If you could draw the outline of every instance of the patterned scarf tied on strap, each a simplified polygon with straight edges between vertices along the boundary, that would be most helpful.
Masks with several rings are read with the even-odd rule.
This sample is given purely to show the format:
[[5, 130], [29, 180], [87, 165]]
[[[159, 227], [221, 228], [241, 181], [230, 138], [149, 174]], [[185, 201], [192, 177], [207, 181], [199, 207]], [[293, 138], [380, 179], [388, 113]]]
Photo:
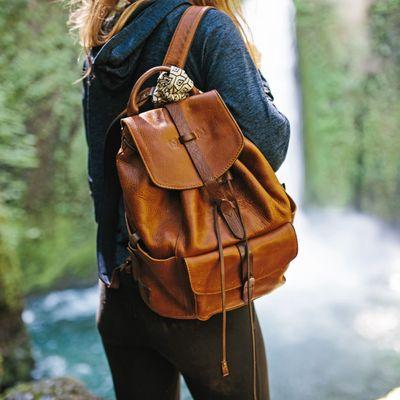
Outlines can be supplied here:
[[159, 75], [155, 89], [152, 96], [152, 100], [155, 105], [159, 105], [178, 101], [187, 98], [189, 95], [190, 90], [194, 87], [194, 83], [188, 76], [184, 70], [175, 66], [171, 66], [170, 72], [163, 72]]

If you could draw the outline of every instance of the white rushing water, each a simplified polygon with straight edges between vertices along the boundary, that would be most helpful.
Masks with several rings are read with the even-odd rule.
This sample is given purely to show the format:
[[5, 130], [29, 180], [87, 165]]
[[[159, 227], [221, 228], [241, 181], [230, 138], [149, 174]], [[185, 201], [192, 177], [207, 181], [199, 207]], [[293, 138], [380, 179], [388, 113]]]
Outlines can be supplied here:
[[302, 149], [300, 91], [297, 76], [297, 53], [295, 29], [295, 8], [291, 0], [246, 0], [244, 4], [246, 19], [250, 27], [256, 45], [261, 54], [261, 70], [269, 82], [277, 106], [289, 119], [291, 126], [291, 140], [286, 160], [278, 172], [280, 179], [285, 182], [288, 190], [298, 201], [301, 197], [303, 186], [303, 162]]
[[[286, 284], [275, 292], [256, 301], [256, 306], [263, 330], [268, 357], [272, 400], [374, 400], [400, 383], [400, 353], [400, 238], [377, 219], [347, 210], [304, 210], [300, 206], [295, 223], [299, 241], [299, 254], [288, 270]], [[93, 321], [97, 303], [97, 287], [86, 289], [55, 292], [31, 302], [23, 315], [32, 335], [38, 362], [36, 377], [71, 374], [83, 380], [92, 390], [106, 398], [112, 398], [111, 383], [102, 350]], [[291, 140], [287, 159], [279, 172], [279, 179], [284, 182], [297, 203], [301, 204], [304, 167], [302, 151], [300, 90], [297, 77], [297, 67], [294, 6], [291, 0], [246, 0], [246, 13], [257, 45], [262, 54], [262, 70], [269, 82], [278, 106], [288, 117], [291, 123]], [[185, 391], [184, 400], [190, 399]]]

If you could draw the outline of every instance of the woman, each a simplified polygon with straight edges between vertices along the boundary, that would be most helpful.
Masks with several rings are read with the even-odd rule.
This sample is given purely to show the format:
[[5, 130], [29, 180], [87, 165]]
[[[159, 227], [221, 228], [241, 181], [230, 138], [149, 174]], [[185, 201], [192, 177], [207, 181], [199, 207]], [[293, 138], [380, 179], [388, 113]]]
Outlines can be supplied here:
[[[213, 316], [207, 321], [167, 319], [153, 313], [141, 300], [137, 287], [128, 270], [120, 268], [128, 254], [126, 247], [128, 239], [124, 218], [124, 207], [117, 178], [114, 174], [114, 186], [105, 188], [104, 169], [108, 154], [114, 156], [119, 141], [105, 144], [106, 133], [111, 124], [111, 137], [118, 138], [118, 124], [111, 123], [125, 107], [134, 83], [141, 74], [153, 66], [161, 65], [175, 28], [182, 14], [191, 3], [187, 0], [137, 0], [133, 2], [113, 0], [75, 0], [71, 21], [80, 31], [81, 41], [86, 54], [83, 102], [86, 132], [89, 151], [88, 161], [89, 181], [95, 209], [95, 218], [98, 224], [97, 253], [101, 292], [101, 299], [97, 317], [97, 322], [111, 370], [117, 399], [159, 399], [166, 400], [179, 398], [179, 372], [183, 375], [194, 399], [244, 400], [253, 398], [252, 359], [249, 344], [251, 340], [248, 325], [248, 314], [245, 307], [230, 312], [227, 326], [228, 354], [231, 374], [226, 377], [219, 375], [220, 315]], [[196, 33], [185, 69], [197, 88], [203, 91], [217, 89], [246, 136], [255, 143], [264, 154], [273, 168], [277, 170], [285, 158], [289, 139], [289, 122], [272, 104], [267, 83], [256, 66], [253, 48], [245, 38], [239, 23], [240, 9], [237, 0], [195, 0], [194, 4], [215, 6], [204, 17]], [[257, 365], [257, 394], [259, 400], [268, 400], [269, 396], [265, 351], [260, 327], [256, 317]]]

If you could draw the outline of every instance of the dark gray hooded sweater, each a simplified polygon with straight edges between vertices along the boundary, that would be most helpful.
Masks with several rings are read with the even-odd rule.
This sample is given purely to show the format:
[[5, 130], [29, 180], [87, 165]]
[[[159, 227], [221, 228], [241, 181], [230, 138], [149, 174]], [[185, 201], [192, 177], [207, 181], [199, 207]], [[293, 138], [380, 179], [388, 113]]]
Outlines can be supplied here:
[[[88, 176], [95, 209], [95, 218], [98, 225], [97, 238], [97, 256], [99, 276], [107, 285], [110, 281], [113, 269], [123, 262], [128, 254], [126, 248], [128, 238], [124, 221], [124, 208], [117, 176], [114, 169], [115, 186], [111, 189], [105, 186], [105, 164], [112, 161], [112, 157], [118, 149], [119, 141], [118, 126], [113, 133], [115, 139], [108, 150], [111, 158], [104, 157], [106, 131], [113, 119], [125, 108], [133, 85], [140, 75], [150, 68], [161, 64], [176, 26], [182, 13], [191, 4], [186, 0], [149, 0], [137, 10], [123, 29], [108, 42], [99, 48], [92, 49], [93, 70], [90, 76], [84, 80], [84, 92], [83, 101], [86, 135], [88, 146]], [[240, 33], [228, 15], [216, 9], [211, 9], [205, 15], [197, 31], [186, 63], [185, 70], [200, 90], [205, 91], [217, 89], [242, 130], [243, 134], [259, 147], [275, 171], [284, 161], [288, 146], [290, 130], [287, 118], [276, 109], [267, 94], [267, 83], [250, 57]], [[144, 87], [156, 85], [156, 77], [152, 77]]]

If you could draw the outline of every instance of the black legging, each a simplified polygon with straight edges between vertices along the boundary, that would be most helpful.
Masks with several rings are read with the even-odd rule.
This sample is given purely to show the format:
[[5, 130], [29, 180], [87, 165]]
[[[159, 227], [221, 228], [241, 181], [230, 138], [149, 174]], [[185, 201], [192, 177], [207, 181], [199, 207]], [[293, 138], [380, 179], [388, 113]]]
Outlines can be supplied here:
[[[121, 285], [119, 289], [108, 289], [100, 281], [100, 305], [97, 315], [97, 324], [111, 369], [117, 400], [179, 400], [179, 372], [183, 376], [192, 395], [195, 400], [252, 400], [252, 370], [251, 343], [247, 307], [227, 312], [227, 357], [230, 374], [223, 378], [220, 372], [221, 342], [221, 314], [211, 317], [208, 321], [171, 319], [162, 317], [150, 310], [140, 297], [136, 283], [128, 273], [120, 272]], [[257, 364], [258, 400], [269, 400], [267, 369], [264, 345], [261, 330], [255, 313], [255, 321], [257, 352]]]

